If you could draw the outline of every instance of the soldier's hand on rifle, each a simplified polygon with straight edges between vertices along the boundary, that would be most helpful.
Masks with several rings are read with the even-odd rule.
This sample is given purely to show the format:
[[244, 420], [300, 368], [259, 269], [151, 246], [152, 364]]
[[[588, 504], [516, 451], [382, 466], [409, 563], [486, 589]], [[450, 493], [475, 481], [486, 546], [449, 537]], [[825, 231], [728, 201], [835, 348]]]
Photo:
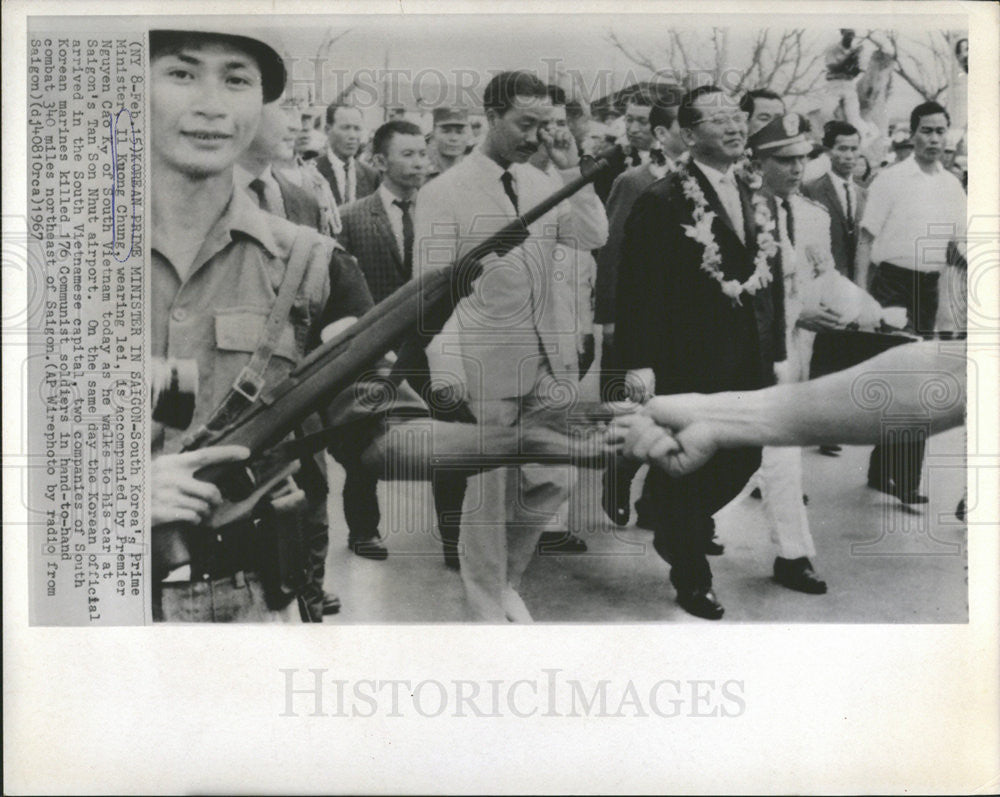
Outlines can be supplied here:
[[151, 473], [152, 477], [151, 510], [153, 526], [175, 522], [203, 523], [223, 501], [218, 488], [213, 484], [194, 478], [193, 474], [204, 466], [244, 460], [250, 456], [250, 450], [242, 446], [217, 446], [176, 454], [162, 455], [153, 459]]
[[579, 154], [575, 139], [567, 128], [550, 128], [542, 126], [539, 130], [538, 134], [543, 146], [545, 146], [549, 156], [554, 165], [561, 170], [573, 168], [579, 165]]

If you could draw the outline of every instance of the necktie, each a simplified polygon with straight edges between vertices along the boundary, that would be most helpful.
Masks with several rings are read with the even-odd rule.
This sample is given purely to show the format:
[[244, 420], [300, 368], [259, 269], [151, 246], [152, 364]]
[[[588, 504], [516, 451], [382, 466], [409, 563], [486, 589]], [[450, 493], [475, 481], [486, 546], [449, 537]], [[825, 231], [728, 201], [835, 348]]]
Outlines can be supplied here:
[[501, 180], [505, 192], [514, 207], [515, 213], [519, 213], [518, 198], [514, 185], [514, 179], [512, 174], [506, 169], [501, 176]]
[[849, 180], [845, 180], [844, 184], [846, 200], [846, 211], [847, 233], [848, 250], [852, 262], [857, 245], [856, 232], [856, 227], [852, 199], [851, 184]]
[[733, 173], [731, 171], [724, 174], [721, 184], [720, 198], [727, 213], [730, 217], [731, 222], [741, 241], [745, 242], [745, 234], [741, 201], [739, 193]]
[[271, 212], [271, 209], [266, 197], [266, 184], [259, 178], [255, 178], [249, 183], [249, 187], [257, 197], [260, 208], [266, 212]]
[[844, 179], [844, 185], [846, 201], [846, 217], [849, 229], [853, 231], [854, 225], [852, 195], [850, 181]]
[[343, 175], [342, 196], [342, 205], [354, 201], [356, 192], [355, 185], [355, 174], [353, 168], [353, 159], [341, 160], [343, 168]]
[[411, 201], [397, 199], [392, 203], [400, 208], [402, 212], [403, 232], [403, 262], [406, 275], [408, 279], [412, 275], [414, 236], [414, 229], [412, 217], [410, 213]]
[[794, 220], [790, 203], [787, 198], [782, 198], [781, 201], [786, 213], [786, 224], [787, 232], [790, 243], [794, 246], [795, 242]]

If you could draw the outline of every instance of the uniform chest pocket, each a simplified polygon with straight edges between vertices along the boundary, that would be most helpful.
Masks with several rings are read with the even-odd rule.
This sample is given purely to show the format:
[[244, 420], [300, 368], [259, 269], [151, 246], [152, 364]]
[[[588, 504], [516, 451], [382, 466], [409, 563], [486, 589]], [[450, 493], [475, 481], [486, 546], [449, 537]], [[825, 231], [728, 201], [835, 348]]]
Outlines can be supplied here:
[[[238, 311], [218, 312], [215, 317], [216, 356], [212, 376], [213, 400], [216, 404], [221, 401], [239, 374], [259, 347], [267, 318], [263, 310], [258, 311], [244, 309]], [[265, 390], [287, 376], [304, 354], [297, 342], [295, 329], [290, 323], [286, 323], [278, 337], [273, 354], [265, 372]]]

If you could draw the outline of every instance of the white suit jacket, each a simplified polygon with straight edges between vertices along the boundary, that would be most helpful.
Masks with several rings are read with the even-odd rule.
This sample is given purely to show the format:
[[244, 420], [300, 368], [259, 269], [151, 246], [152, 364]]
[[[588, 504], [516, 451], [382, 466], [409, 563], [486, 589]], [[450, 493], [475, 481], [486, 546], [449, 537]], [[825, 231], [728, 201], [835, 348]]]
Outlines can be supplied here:
[[786, 223], [784, 210], [779, 206], [779, 226], [782, 232], [782, 261], [785, 285], [786, 342], [789, 365], [797, 382], [807, 380], [815, 332], [795, 326], [804, 307], [817, 305], [822, 299], [815, 287], [816, 280], [829, 272], [836, 272], [832, 251], [829, 214], [823, 206], [799, 194], [792, 194], [789, 199], [794, 219], [795, 245], [793, 250], [785, 237]]
[[[433, 378], [464, 382], [472, 399], [516, 398], [530, 393], [546, 368], [554, 374], [576, 373], [576, 318], [569, 318], [564, 298], [567, 284], [575, 285], [574, 267], [560, 245], [577, 250], [597, 249], [606, 242], [608, 226], [605, 211], [592, 186], [587, 186], [531, 225], [528, 241], [502, 258], [488, 258], [472, 295], [462, 300], [443, 331], [427, 347]], [[425, 185], [418, 197], [415, 218], [415, 277], [445, 266], [515, 218], [514, 208], [501, 183], [502, 168], [477, 149], [455, 166]], [[530, 164], [514, 164], [509, 168], [515, 179], [519, 209], [522, 213], [542, 201], [556, 189], [551, 177]], [[577, 168], [558, 173], [564, 184], [580, 174]]]

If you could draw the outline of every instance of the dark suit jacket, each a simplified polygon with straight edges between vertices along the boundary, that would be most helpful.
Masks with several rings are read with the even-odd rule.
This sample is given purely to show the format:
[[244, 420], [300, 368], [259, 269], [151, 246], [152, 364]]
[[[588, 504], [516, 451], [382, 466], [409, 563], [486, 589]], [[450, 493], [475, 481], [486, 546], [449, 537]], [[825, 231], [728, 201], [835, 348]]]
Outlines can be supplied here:
[[272, 170], [272, 174], [280, 189], [286, 218], [293, 223], [303, 225], [322, 232], [322, 216], [318, 202], [312, 195], [286, 178], [278, 170]]
[[747, 246], [740, 240], [710, 183], [693, 163], [656, 182], [638, 198], [627, 221], [618, 286], [615, 341], [619, 367], [624, 369], [653, 368], [657, 394], [755, 389], [774, 383], [773, 362], [785, 360], [784, 295], [780, 264], [772, 263], [773, 278], [769, 286], [736, 305], [723, 294], [718, 283], [699, 269], [704, 247], [686, 235], [682, 225], [692, 223], [693, 202], [683, 196], [682, 181], [690, 168], [716, 217], [713, 226], [726, 277], [745, 281], [752, 273], [757, 243], [750, 191], [740, 183]]
[[606, 203], [609, 228], [608, 240], [596, 258], [597, 266], [595, 284], [594, 322], [600, 324], [614, 323], [618, 266], [620, 259], [626, 221], [637, 198], [657, 179], [650, 169], [649, 163], [641, 166], [629, 168], [615, 179]]
[[860, 222], [863, 215], [867, 193], [865, 188], [855, 183], [854, 187], [858, 206], [854, 208], [855, 230], [853, 239], [848, 229], [846, 216], [829, 173], [803, 185], [802, 190], [803, 195], [823, 205], [828, 211], [831, 221], [830, 229], [832, 253], [837, 270], [850, 279], [854, 280], [855, 260]]
[[348, 204], [341, 209], [342, 230], [337, 240], [357, 258], [366, 279], [373, 298], [377, 304], [410, 279], [412, 275], [405, 271], [401, 256], [381, 196], [376, 192], [364, 198]]
[[[380, 183], [380, 175], [377, 170], [355, 159], [356, 181], [356, 195], [355, 200], [359, 200], [373, 193]], [[339, 209], [344, 204], [344, 200], [340, 192], [327, 154], [322, 154], [315, 161], [317, 168], [330, 185], [335, 200]]]
[[603, 204], [607, 204], [613, 185], [617, 177], [628, 169], [642, 164], [638, 160], [638, 153], [630, 147], [623, 147], [618, 145], [602, 154], [611, 162], [611, 168], [600, 173], [594, 182], [594, 189]]

